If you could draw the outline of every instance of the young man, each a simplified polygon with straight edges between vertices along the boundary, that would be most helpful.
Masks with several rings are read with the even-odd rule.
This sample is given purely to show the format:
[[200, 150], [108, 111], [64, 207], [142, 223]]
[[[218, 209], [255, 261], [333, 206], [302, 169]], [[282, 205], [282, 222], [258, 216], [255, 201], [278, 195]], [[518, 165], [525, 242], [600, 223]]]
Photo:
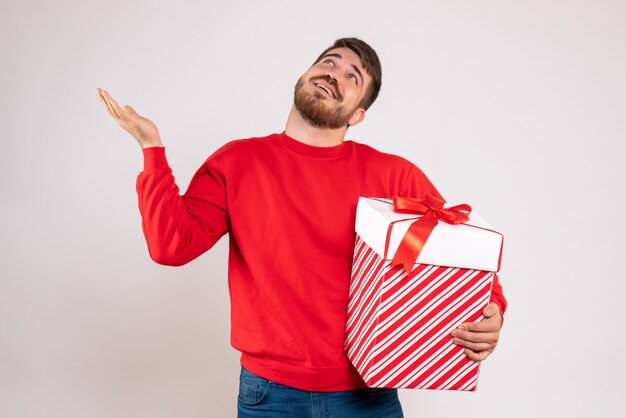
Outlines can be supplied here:
[[[371, 417], [402, 417], [396, 389], [368, 389], [343, 352], [345, 318], [355, 236], [354, 227], [358, 196], [442, 197], [424, 174], [410, 161], [343, 138], [348, 128], [362, 122], [367, 110], [377, 97], [381, 84], [381, 67], [376, 53], [364, 41], [344, 37], [325, 50], [296, 83], [293, 103], [284, 132], [262, 137], [231, 141], [213, 153], [195, 173], [185, 194], [180, 196], [156, 126], [127, 105], [121, 108], [105, 90], [97, 89], [99, 98], [114, 119], [139, 142], [143, 149], [144, 169], [138, 176], [136, 184], [144, 233], [152, 259], [158, 263], [176, 266], [188, 263], [212, 247], [227, 232], [230, 238], [229, 285], [231, 300], [231, 344], [242, 353], [238, 417], [287, 417], [306, 416]], [[484, 311], [485, 321], [453, 331], [453, 341], [465, 347], [466, 356], [482, 362], [496, 347], [506, 302], [496, 277], [491, 301]]]

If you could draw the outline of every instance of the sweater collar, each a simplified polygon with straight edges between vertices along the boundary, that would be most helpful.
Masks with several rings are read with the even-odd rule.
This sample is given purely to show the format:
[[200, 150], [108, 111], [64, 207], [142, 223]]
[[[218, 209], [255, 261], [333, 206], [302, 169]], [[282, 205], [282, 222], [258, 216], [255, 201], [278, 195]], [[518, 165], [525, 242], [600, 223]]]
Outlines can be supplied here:
[[279, 144], [292, 151], [305, 156], [317, 158], [335, 158], [341, 156], [347, 152], [351, 145], [352, 141], [344, 141], [339, 145], [327, 147], [322, 147], [309, 145], [290, 137], [284, 131], [276, 136]]

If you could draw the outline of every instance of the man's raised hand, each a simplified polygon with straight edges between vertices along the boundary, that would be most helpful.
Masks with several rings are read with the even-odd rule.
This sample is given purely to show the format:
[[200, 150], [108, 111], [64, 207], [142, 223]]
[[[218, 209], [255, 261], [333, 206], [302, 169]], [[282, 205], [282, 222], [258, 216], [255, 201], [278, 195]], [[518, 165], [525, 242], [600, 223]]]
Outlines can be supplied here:
[[113, 99], [107, 91], [97, 88], [97, 95], [107, 111], [120, 126], [134, 137], [142, 148], [159, 146], [163, 146], [159, 134], [157, 126], [150, 120], [139, 115], [131, 106], [127, 105], [120, 107], [117, 102]]

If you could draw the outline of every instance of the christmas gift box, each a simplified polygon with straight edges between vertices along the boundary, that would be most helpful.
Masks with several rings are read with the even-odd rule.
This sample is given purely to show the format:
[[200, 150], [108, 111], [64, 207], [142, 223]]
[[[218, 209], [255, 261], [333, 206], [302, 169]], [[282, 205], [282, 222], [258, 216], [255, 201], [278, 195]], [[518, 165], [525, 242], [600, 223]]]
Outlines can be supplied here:
[[464, 354], [463, 347], [453, 344], [451, 331], [462, 323], [482, 321], [482, 310], [489, 303], [494, 272], [499, 270], [503, 238], [465, 204], [444, 209], [444, 202], [428, 195], [424, 200], [394, 197], [393, 200], [361, 197], [358, 203], [355, 229], [357, 233], [350, 286], [345, 338], [345, 353], [369, 387], [437, 389], [472, 391], [476, 389], [480, 363], [471, 360]]

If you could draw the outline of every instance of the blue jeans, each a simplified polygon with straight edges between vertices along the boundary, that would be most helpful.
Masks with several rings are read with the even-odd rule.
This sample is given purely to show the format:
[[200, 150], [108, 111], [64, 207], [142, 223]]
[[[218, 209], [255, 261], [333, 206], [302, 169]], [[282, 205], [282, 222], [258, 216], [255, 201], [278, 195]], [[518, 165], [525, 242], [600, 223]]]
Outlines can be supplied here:
[[253, 374], [241, 367], [238, 401], [238, 418], [275, 418], [279, 417], [292, 418], [403, 418], [403, 414], [396, 389], [381, 389], [367, 388], [347, 391], [329, 392], [309, 392], [293, 388], [273, 382]]

